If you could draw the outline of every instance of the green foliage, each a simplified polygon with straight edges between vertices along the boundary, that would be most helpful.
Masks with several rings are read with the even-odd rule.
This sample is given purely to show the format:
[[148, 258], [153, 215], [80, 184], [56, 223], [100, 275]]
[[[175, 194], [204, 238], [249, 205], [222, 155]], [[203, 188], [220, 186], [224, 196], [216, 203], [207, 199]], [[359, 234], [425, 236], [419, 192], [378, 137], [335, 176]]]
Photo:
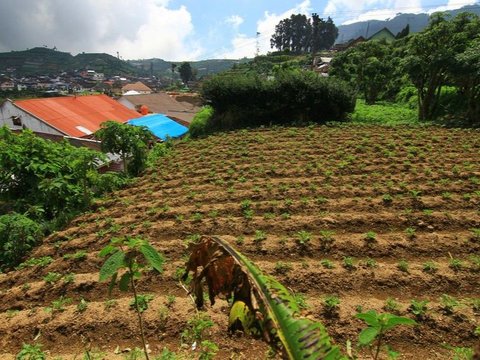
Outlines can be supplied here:
[[452, 314], [456, 308], [460, 305], [459, 301], [455, 298], [446, 294], [442, 294], [440, 298], [441, 306], [444, 311], [448, 314]]
[[361, 123], [374, 124], [379, 124], [391, 126], [398, 125], [402, 125], [417, 124], [417, 112], [414, 110], [403, 104], [397, 103], [379, 102], [368, 106], [363, 99], [357, 99], [355, 110], [351, 116], [352, 121]]
[[56, 143], [36, 137], [31, 131], [26, 130], [19, 134], [14, 134], [6, 128], [0, 128], [0, 182], [2, 186], [1, 199], [14, 202], [16, 208], [21, 212], [26, 212], [33, 206], [37, 206], [36, 217], [50, 219], [78, 209], [84, 208], [89, 202], [93, 185], [89, 174], [95, 171], [96, 161], [104, 158], [102, 154], [85, 148], [76, 148], [65, 142]]
[[301, 230], [296, 233], [296, 241], [300, 246], [304, 246], [304, 247], [309, 245], [312, 235], [310, 232], [303, 230]]
[[269, 331], [269, 337], [273, 337], [273, 341], [282, 344], [285, 356], [294, 359], [322, 359], [333, 360], [341, 357], [338, 347], [331, 345], [329, 337], [322, 324], [308, 319], [299, 317], [300, 309], [297, 302], [287, 289], [272, 277], [264, 275], [258, 268], [245, 257], [232, 248], [228, 243], [218, 238], [211, 238], [230, 254], [248, 277], [249, 281], [255, 288], [256, 298], [260, 303], [260, 309], [264, 319], [266, 319], [268, 326], [264, 331]]
[[152, 299], [151, 295], [141, 295], [137, 294], [136, 285], [136, 280], [140, 278], [142, 273], [147, 266], [152, 268], [162, 274], [163, 268], [164, 258], [145, 240], [139, 237], [134, 237], [126, 236], [122, 238], [112, 238], [109, 245], [108, 245], [100, 251], [99, 256], [103, 257], [110, 255], [101, 267], [98, 280], [102, 282], [110, 279], [109, 294], [111, 292], [117, 280], [119, 270], [123, 269], [127, 270], [122, 275], [118, 283], [119, 287], [121, 291], [127, 291], [130, 285], [134, 296], [133, 305], [137, 313], [145, 357], [149, 359], [144, 332], [143, 323], [141, 313], [148, 308], [148, 302]]
[[190, 81], [193, 80], [193, 73], [192, 68], [189, 62], [184, 62], [178, 67], [178, 71], [180, 75], [180, 77], [183, 83], [186, 84]]
[[424, 301], [420, 300], [419, 301], [415, 300], [411, 300], [411, 305], [410, 303], [409, 311], [419, 319], [421, 319], [425, 316], [428, 309], [427, 305], [429, 301], [423, 300]]
[[209, 360], [214, 359], [215, 356], [219, 349], [218, 345], [213, 342], [208, 340], [205, 340], [201, 342], [200, 347], [200, 351], [199, 360]]
[[388, 98], [390, 88], [396, 85], [396, 70], [398, 66], [399, 60], [394, 53], [394, 47], [390, 44], [374, 40], [363, 42], [340, 53], [332, 59], [330, 74], [350, 83], [351, 86], [361, 93], [367, 104], [374, 104], [379, 98], [384, 99]]
[[338, 30], [330, 17], [326, 20], [319, 17], [315, 12], [310, 19], [302, 14], [293, 14], [288, 18], [282, 20], [275, 26], [275, 32], [272, 36], [270, 42], [272, 47], [280, 51], [297, 54], [308, 53], [310, 52], [315, 53], [320, 50], [329, 49], [333, 44], [338, 34]]
[[47, 275], [44, 276], [43, 279], [47, 284], [52, 284], [57, 282], [61, 279], [63, 275], [59, 273], [55, 272], [48, 272]]
[[330, 313], [331, 313], [335, 312], [338, 308], [341, 302], [338, 296], [332, 295], [330, 296], [326, 296], [323, 301], [324, 306], [326, 311]]
[[366, 329], [362, 330], [359, 336], [359, 344], [362, 346], [373, 346], [374, 341], [376, 340], [376, 350], [373, 359], [378, 359], [380, 352], [383, 338], [385, 333], [389, 330], [399, 325], [416, 325], [415, 321], [411, 319], [394, 315], [388, 313], [378, 314], [373, 309], [365, 313], [356, 314], [356, 317], [366, 322], [368, 326]]
[[46, 360], [46, 355], [41, 349], [42, 345], [40, 344], [36, 344], [32, 345], [23, 343], [22, 348], [15, 358], [17, 360]]
[[95, 137], [102, 141], [102, 151], [120, 154], [122, 157], [125, 173], [135, 176], [139, 175], [146, 167], [148, 150], [148, 143], [153, 141], [153, 135], [147, 128], [134, 126], [113, 121], [108, 121], [101, 124], [101, 128], [95, 133]]
[[190, 344], [196, 341], [200, 341], [204, 338], [204, 333], [209, 327], [215, 326], [209, 315], [205, 313], [199, 313], [189, 320], [188, 320], [186, 329], [182, 332], [181, 337], [183, 343]]
[[353, 92], [342, 82], [320, 77], [316, 73], [307, 71], [282, 71], [275, 75], [274, 79], [269, 80], [256, 75], [228, 74], [215, 76], [203, 84], [202, 95], [215, 111], [209, 122], [209, 129], [216, 130], [241, 128], [275, 124], [307, 123], [311, 122], [322, 123], [329, 121], [339, 121], [345, 118], [346, 113], [353, 111], [355, 104]]
[[145, 312], [148, 308], [148, 303], [152, 301], [154, 298], [154, 296], [150, 294], [137, 294], [136, 298], [132, 299], [133, 300], [129, 303], [130, 307], [134, 309], [138, 308], [140, 312]]
[[210, 106], [204, 106], [195, 116], [191, 123], [189, 127], [189, 134], [194, 138], [198, 137], [205, 136], [211, 131], [211, 120], [213, 116], [214, 112], [213, 108]]

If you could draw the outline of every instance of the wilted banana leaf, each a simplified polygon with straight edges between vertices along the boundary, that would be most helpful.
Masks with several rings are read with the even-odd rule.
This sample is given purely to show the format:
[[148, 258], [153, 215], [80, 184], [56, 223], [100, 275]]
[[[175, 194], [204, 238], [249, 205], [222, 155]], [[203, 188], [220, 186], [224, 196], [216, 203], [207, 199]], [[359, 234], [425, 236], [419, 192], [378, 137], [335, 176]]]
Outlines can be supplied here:
[[[290, 359], [344, 359], [337, 346], [332, 346], [327, 332], [322, 323], [299, 317], [300, 310], [294, 298], [285, 287], [272, 277], [264, 274], [256, 266], [240, 253], [231, 247], [229, 243], [217, 237], [210, 237], [204, 236], [199, 243], [191, 248], [192, 253], [187, 264], [187, 275], [190, 270], [194, 271], [192, 287], [197, 299], [197, 306], [199, 306], [198, 296], [204, 297], [201, 287], [201, 282], [204, 277], [209, 287], [210, 299], [213, 303], [213, 298], [222, 292], [228, 296], [233, 295], [233, 302], [241, 301], [250, 308], [259, 320], [265, 340], [275, 347], [280, 348], [284, 356]], [[198, 275], [196, 269], [200, 266], [204, 268]]]

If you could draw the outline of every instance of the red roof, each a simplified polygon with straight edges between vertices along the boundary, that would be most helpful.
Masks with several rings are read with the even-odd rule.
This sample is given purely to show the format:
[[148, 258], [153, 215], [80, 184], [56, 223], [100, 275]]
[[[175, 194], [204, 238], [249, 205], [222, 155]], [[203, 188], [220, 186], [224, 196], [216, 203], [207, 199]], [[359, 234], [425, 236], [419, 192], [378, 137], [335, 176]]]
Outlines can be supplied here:
[[116, 101], [105, 95], [89, 95], [87, 96], [45, 98], [15, 101], [14, 104], [20, 108], [28, 112], [46, 123], [69, 136], [78, 137], [83, 137], [95, 132], [100, 128], [100, 124], [108, 120], [111, 120], [123, 123], [131, 119], [143, 116], [135, 111], [128, 108]]

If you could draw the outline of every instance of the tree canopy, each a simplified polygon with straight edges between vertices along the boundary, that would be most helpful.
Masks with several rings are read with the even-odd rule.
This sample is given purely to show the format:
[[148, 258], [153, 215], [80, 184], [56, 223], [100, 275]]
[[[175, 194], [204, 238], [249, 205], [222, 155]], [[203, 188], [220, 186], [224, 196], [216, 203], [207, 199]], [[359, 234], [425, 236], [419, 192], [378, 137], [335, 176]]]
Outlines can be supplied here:
[[186, 84], [188, 83], [186, 82], [193, 80], [193, 71], [191, 66], [189, 62], [184, 62], [179, 66], [178, 71], [179, 73], [183, 83]]
[[[102, 141], [102, 151], [119, 154], [122, 158], [125, 172], [135, 176], [139, 174], [146, 166], [148, 147], [148, 143], [153, 140], [153, 134], [147, 129], [143, 127], [132, 126], [127, 124], [123, 124], [113, 121], [108, 121], [101, 124], [101, 128], [95, 133], [95, 137]], [[128, 157], [129, 161], [127, 162]]]
[[319, 17], [315, 12], [310, 19], [301, 14], [294, 14], [287, 18], [282, 20], [276, 25], [275, 32], [270, 39], [271, 47], [281, 51], [288, 51], [295, 54], [314, 53], [320, 50], [331, 48], [338, 34], [338, 30], [330, 17], [326, 20]]

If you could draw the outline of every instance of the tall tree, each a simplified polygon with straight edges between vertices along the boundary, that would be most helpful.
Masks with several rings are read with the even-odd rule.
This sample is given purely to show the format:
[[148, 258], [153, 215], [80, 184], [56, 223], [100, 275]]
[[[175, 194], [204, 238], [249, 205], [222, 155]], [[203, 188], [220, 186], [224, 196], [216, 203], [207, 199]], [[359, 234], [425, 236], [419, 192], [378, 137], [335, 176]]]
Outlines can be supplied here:
[[182, 80], [184, 84], [187, 84], [187, 82], [193, 79], [193, 71], [191, 66], [189, 62], [183, 62], [178, 69], [178, 71]]
[[350, 83], [354, 88], [362, 94], [367, 104], [373, 104], [387, 92], [389, 87], [394, 81], [393, 77], [395, 74], [394, 70], [393, 50], [391, 45], [378, 41], [373, 40], [361, 43], [357, 46], [340, 53], [332, 60], [330, 74]]
[[320, 18], [315, 12], [311, 19], [301, 14], [292, 15], [288, 18], [282, 20], [276, 25], [275, 32], [270, 39], [271, 47], [281, 51], [289, 51], [295, 54], [307, 53], [330, 48], [333, 44], [338, 34], [338, 30], [330, 17], [326, 20]]
[[469, 40], [479, 32], [475, 22], [478, 17], [472, 14], [464, 13], [459, 14], [452, 21], [448, 21], [446, 13], [436, 13], [431, 16], [429, 27], [412, 37], [407, 46], [407, 56], [404, 62], [406, 71], [418, 92], [418, 98], [419, 120], [423, 121], [433, 119], [438, 108], [442, 88], [447, 82], [449, 71], [456, 66], [455, 56], [466, 50]]

